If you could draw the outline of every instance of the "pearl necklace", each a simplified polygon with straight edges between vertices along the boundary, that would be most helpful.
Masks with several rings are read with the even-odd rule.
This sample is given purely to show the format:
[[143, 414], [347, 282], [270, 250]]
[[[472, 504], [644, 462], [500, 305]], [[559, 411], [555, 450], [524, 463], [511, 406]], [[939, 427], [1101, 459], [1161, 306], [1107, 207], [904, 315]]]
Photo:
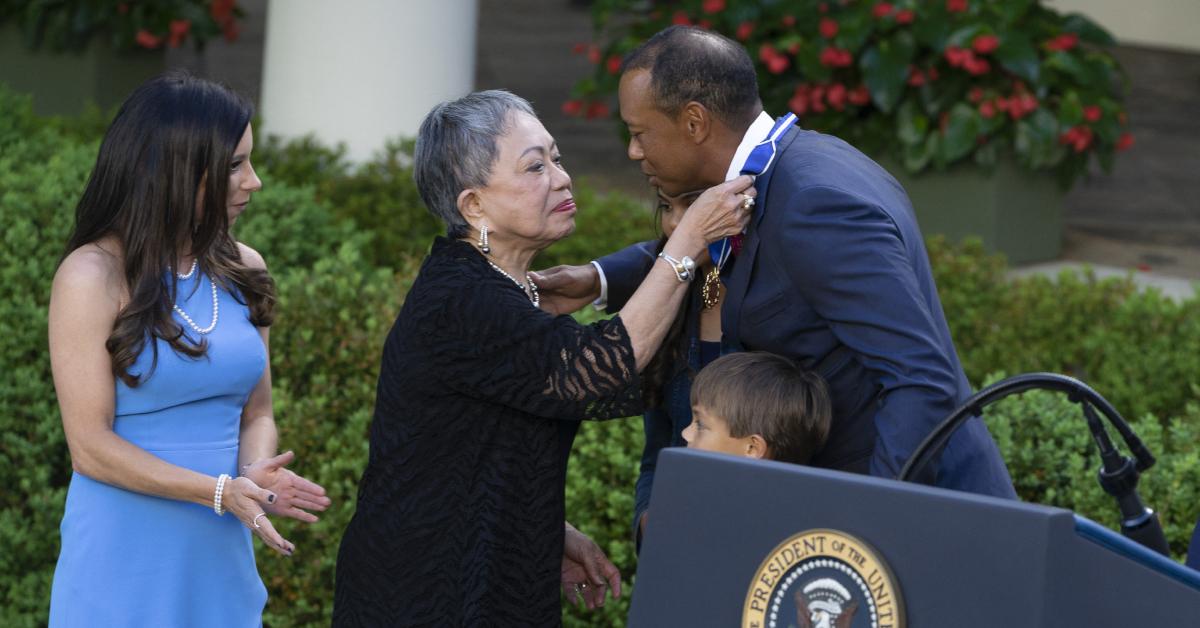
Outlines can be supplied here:
[[191, 278], [195, 272], [198, 266], [198, 261], [195, 257], [189, 271], [185, 274], [177, 274], [177, 278], [186, 280]]
[[[199, 327], [188, 314], [181, 309], [178, 305], [173, 305], [174, 311], [196, 332], [202, 335], [207, 335], [213, 331], [218, 323], [219, 311], [218, 293], [216, 283], [210, 279], [212, 298], [213, 312], [211, 324], [204, 328]], [[197, 269], [197, 261], [193, 260], [192, 266], [188, 273], [181, 275], [176, 274], [179, 279], [190, 279]]]
[[488, 263], [498, 272], [509, 279], [515, 284], [524, 292], [528, 291], [527, 295], [534, 307], [539, 307], [540, 299], [537, 286], [533, 281], [530, 274], [526, 272], [526, 278], [527, 284], [523, 284], [514, 278], [496, 264], [489, 260]]

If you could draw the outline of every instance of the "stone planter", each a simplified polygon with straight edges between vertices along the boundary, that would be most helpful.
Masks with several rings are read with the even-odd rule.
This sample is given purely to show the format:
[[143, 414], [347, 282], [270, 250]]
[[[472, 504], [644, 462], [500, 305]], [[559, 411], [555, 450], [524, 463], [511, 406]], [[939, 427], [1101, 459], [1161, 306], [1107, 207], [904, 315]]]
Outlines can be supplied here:
[[924, 236], [942, 234], [954, 242], [969, 236], [980, 236], [988, 250], [1005, 254], [1009, 262], [1015, 264], [1052, 260], [1059, 256], [1062, 244], [1062, 210], [1064, 194], [1051, 172], [1031, 172], [1020, 167], [1010, 158], [1001, 158], [990, 173], [972, 164], [960, 164], [943, 171], [927, 171], [915, 176], [910, 174], [897, 162], [885, 158], [878, 160], [908, 192]]
[[10, 23], [0, 27], [0, 81], [19, 92], [32, 94], [34, 111], [40, 115], [71, 115], [80, 113], [88, 102], [107, 108], [121, 103], [136, 86], [165, 69], [164, 54], [160, 51], [137, 50], [131, 51], [115, 51], [106, 35], [100, 34], [91, 39], [86, 49], [80, 52], [57, 52], [44, 49], [32, 51], [25, 48], [19, 28]]

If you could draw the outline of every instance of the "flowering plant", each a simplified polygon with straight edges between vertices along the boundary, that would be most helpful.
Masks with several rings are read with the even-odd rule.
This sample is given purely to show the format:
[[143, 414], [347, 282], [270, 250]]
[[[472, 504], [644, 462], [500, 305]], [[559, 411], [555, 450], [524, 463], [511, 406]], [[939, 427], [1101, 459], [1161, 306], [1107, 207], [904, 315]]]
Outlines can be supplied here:
[[199, 49], [208, 40], [219, 35], [230, 41], [235, 40], [239, 33], [237, 19], [243, 15], [235, 0], [176, 0], [164, 2], [152, 0], [115, 2], [108, 0], [68, 0], [53, 2], [26, 2], [19, 0], [0, 0], [0, 24], [14, 20], [21, 30], [27, 47], [34, 49], [44, 46], [56, 51], [82, 50], [93, 37], [103, 34], [110, 37], [115, 49], [178, 47], [190, 37]]
[[606, 98], [616, 91], [622, 56], [657, 31], [672, 24], [690, 24], [718, 32], [744, 44], [756, 64], [764, 107], [775, 116], [789, 110], [798, 114], [804, 127], [838, 135], [871, 155], [889, 155], [913, 173], [970, 159], [989, 168], [1003, 151], [1029, 169], [1053, 169], [1067, 187], [1087, 171], [1092, 156], [1109, 172], [1116, 152], [1133, 145], [1122, 100], [1128, 84], [1122, 70], [1105, 48], [1116, 43], [1108, 32], [1081, 14], [1064, 15], [1033, 0], [788, 0], [687, 0], [671, 4], [640, 0], [597, 0], [592, 7], [598, 43], [576, 45], [576, 52], [588, 55], [596, 66], [592, 75], [578, 82], [563, 109], [568, 115], [606, 116]]

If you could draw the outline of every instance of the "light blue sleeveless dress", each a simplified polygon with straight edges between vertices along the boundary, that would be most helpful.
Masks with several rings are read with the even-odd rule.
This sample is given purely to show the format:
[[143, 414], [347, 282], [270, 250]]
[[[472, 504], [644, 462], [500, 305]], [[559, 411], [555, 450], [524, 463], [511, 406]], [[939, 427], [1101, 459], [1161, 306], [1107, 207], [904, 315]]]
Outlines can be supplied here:
[[[50, 627], [142, 626], [152, 627], [259, 627], [267, 594], [256, 567], [250, 531], [231, 513], [218, 517], [211, 507], [132, 492], [74, 473], [70, 482], [61, 529], [61, 550], [54, 576], [50, 607]], [[151, 374], [152, 352], [147, 344], [131, 372], [143, 374], [142, 385], [131, 389], [118, 379], [116, 386], [114, 431], [121, 437], [168, 462], [215, 477], [222, 472], [236, 477], [241, 410], [266, 367], [266, 352], [259, 333], [248, 318], [248, 308], [220, 289], [218, 325], [207, 337], [207, 354], [196, 360], [179, 355], [159, 339], [157, 365]], [[211, 280], [197, 271], [191, 278], [179, 281], [177, 302], [199, 327], [207, 327], [213, 318]], [[191, 339], [199, 336], [174, 314]]]

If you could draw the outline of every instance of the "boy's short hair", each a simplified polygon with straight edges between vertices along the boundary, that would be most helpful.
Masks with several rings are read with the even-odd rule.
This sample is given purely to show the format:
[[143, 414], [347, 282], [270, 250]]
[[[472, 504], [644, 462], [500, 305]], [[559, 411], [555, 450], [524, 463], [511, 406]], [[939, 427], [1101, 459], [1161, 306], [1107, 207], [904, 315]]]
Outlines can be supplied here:
[[740, 352], [720, 357], [701, 370], [692, 383], [690, 400], [693, 407], [699, 406], [726, 422], [731, 436], [739, 439], [758, 433], [767, 443], [769, 457], [775, 460], [800, 464], [807, 463], [826, 441], [830, 427], [832, 410], [826, 383], [817, 373], [804, 369], [785, 357], [765, 352]]

